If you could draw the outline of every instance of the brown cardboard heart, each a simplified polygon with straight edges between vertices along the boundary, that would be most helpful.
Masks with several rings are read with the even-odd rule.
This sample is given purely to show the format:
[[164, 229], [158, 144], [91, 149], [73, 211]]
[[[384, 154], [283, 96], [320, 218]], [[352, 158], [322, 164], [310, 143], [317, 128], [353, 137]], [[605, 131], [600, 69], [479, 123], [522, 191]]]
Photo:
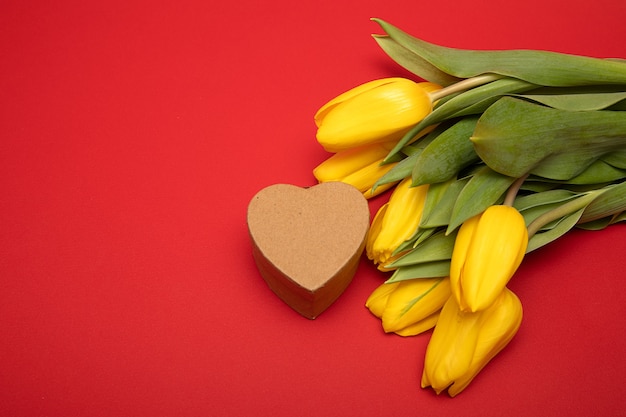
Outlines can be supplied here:
[[340, 182], [326, 182], [307, 188], [284, 184], [275, 184], [261, 190], [252, 199], [248, 207], [247, 219], [249, 232], [252, 242], [254, 259], [262, 276], [274, 293], [300, 314], [312, 320], [326, 309], [343, 293], [355, 274], [365, 243], [370, 217], [367, 201], [357, 189], [350, 185]]

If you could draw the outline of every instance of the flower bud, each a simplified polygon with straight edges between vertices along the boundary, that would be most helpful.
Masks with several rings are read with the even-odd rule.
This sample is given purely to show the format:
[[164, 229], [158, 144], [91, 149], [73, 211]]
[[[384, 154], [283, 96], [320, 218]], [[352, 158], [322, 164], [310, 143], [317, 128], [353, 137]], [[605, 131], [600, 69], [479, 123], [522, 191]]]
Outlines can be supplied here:
[[402, 336], [412, 336], [428, 330], [435, 326], [441, 309], [445, 302], [451, 297], [449, 278], [428, 278], [426, 279], [416, 279], [380, 285], [370, 296], [366, 302], [366, 306], [372, 314], [381, 319], [383, 328], [386, 333], [393, 332]]
[[526, 251], [528, 243], [528, 233], [523, 216], [513, 207], [502, 205], [496, 205], [490, 207], [482, 213], [467, 220], [461, 227], [457, 235], [451, 259], [450, 276], [453, 293], [461, 309], [473, 312], [482, 310], [490, 306], [502, 291], [521, 263]]
[[392, 163], [381, 165], [381, 163], [388, 153], [393, 148], [393, 144], [387, 143], [375, 143], [341, 151], [333, 155], [316, 167], [313, 171], [314, 176], [319, 182], [340, 181], [350, 184], [361, 191], [366, 198], [370, 198], [376, 196], [392, 187], [394, 183], [385, 184], [377, 187], [373, 192], [372, 189], [373, 185], [384, 175], [394, 167], [397, 163]]
[[315, 116], [315, 121], [318, 128], [317, 140], [327, 151], [334, 152], [367, 144], [400, 139], [411, 127], [420, 121], [432, 111], [432, 102], [428, 92], [440, 89], [438, 85], [426, 82], [418, 83], [402, 78], [387, 78], [372, 81], [354, 88], [340, 95], [327, 103], [319, 109]]
[[402, 243], [413, 235], [420, 223], [428, 189], [428, 184], [415, 187], [411, 187], [411, 178], [406, 178], [399, 183], [394, 190], [388, 202], [379, 209], [372, 222], [366, 243], [366, 252], [369, 259], [382, 266], [390, 261], [395, 251]]
[[506, 287], [489, 308], [475, 313], [461, 311], [454, 297], [450, 297], [443, 307], [437, 324], [427, 347], [421, 385], [425, 388], [431, 386], [438, 394], [447, 388], [450, 396], [454, 397], [466, 388], [473, 379], [510, 341], [519, 329], [523, 314], [520, 299]]

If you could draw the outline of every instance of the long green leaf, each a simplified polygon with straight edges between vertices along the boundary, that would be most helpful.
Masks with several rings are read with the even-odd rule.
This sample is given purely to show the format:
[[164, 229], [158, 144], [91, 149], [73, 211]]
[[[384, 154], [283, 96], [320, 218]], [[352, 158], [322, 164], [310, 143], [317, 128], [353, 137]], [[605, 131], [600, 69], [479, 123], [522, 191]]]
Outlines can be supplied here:
[[444, 277], [449, 275], [450, 265], [450, 261], [446, 260], [437, 261], [398, 268], [386, 282], [386, 283], [390, 283], [420, 278], [427, 278]]
[[626, 209], [626, 181], [621, 183], [605, 187], [605, 191], [603, 192], [590, 203], [585, 209], [580, 219], [580, 223], [584, 223], [618, 213], [620, 213]]
[[621, 101], [626, 100], [626, 92], [619, 92], [593, 93], [546, 94], [529, 94], [519, 95], [522, 97], [551, 107], [556, 109], [572, 111], [588, 111], [603, 110], [615, 105]]
[[404, 267], [410, 265], [414, 265], [444, 260], [450, 260], [456, 237], [456, 234], [447, 235], [443, 231], [433, 235], [409, 252], [386, 266], [391, 268]]
[[441, 134], [426, 147], [417, 158], [412, 173], [412, 183], [414, 186], [426, 184], [431, 184], [443, 182], [455, 177], [460, 170], [473, 163], [479, 160], [472, 143], [469, 139], [474, 131], [478, 119], [477, 115], [472, 117], [466, 117], [461, 119], [451, 127]]
[[494, 170], [508, 176], [519, 177], [529, 173], [556, 180], [567, 180], [581, 173], [597, 159], [615, 150], [626, 149], [626, 114], [622, 112], [606, 111], [573, 112], [554, 109], [515, 98], [503, 97], [485, 111], [481, 117], [472, 138], [477, 153], [486, 164]]
[[469, 177], [453, 181], [445, 188], [445, 192], [437, 202], [436, 206], [427, 212], [424, 212], [421, 222], [420, 227], [427, 228], [448, 226], [450, 221], [455, 204], [460, 193], [469, 180]]
[[460, 93], [449, 99], [437, 107], [421, 121], [414, 126], [395, 146], [389, 153], [385, 160], [386, 163], [396, 154], [420, 132], [427, 127], [455, 117], [464, 116], [481, 113], [502, 96], [507, 94], [518, 93], [531, 90], [538, 86], [524, 81], [508, 78], [496, 80]]
[[555, 226], [544, 232], [534, 234], [529, 241], [527, 249], [527, 253], [535, 250], [557, 239], [562, 236], [574, 227], [582, 214], [584, 209], [581, 209], [565, 217]]
[[388, 36], [373, 35], [375, 40], [384, 52], [388, 54], [395, 62], [413, 74], [418, 74], [422, 79], [444, 86], [452, 84], [458, 81], [459, 79], [443, 72], [425, 60], [420, 58]]
[[596, 58], [545, 51], [529, 50], [512, 50], [490, 51], [455, 49], [436, 45], [411, 36], [394, 26], [380, 19], [372, 19], [378, 23], [386, 34], [411, 53], [447, 74], [460, 78], [467, 78], [488, 73], [495, 73], [528, 81], [539, 85], [550, 86], [598, 85], [602, 84], [626, 84], [626, 65], [623, 61]]
[[398, 181], [410, 176], [416, 161], [423, 150], [439, 135], [446, 130], [448, 126], [442, 123], [425, 136], [414, 143], [403, 147], [402, 152], [387, 158], [383, 163], [387, 163], [387, 160], [392, 159], [399, 159], [401, 154], [408, 154], [405, 158], [400, 160], [393, 168], [384, 175], [374, 184], [373, 189], [376, 189], [378, 186]]
[[507, 189], [517, 179], [515, 178], [503, 175], [492, 170], [488, 167], [484, 166], [474, 174], [467, 184], [463, 188], [458, 196], [452, 211], [450, 222], [447, 229], [447, 233], [451, 233], [466, 220], [484, 211], [485, 209], [501, 200]]

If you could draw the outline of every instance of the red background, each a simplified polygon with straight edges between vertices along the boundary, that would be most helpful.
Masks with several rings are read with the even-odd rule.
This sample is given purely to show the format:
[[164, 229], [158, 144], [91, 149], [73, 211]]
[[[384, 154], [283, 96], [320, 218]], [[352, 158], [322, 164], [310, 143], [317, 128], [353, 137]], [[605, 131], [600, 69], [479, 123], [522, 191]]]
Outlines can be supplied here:
[[[314, 184], [311, 169], [327, 156], [314, 139], [313, 113], [327, 100], [365, 80], [407, 74], [384, 55], [369, 35], [380, 31], [370, 18], [378, 16], [428, 41], [450, 46], [476, 49], [531, 48], [626, 59], [626, 3], [613, 0], [533, 0], [509, 6], [498, 0], [440, 2], [343, 0], [290, 2], [141, 1], [4, 1], [0, 3], [0, 410], [1, 416], [357, 416], [423, 415], [434, 416], [626, 415], [623, 388], [626, 363], [624, 252], [624, 224], [599, 232], [575, 232], [527, 257], [510, 286], [524, 302], [525, 318], [517, 337], [459, 397], [452, 399], [418, 387], [428, 334], [408, 339], [386, 334], [362, 304], [384, 277], [364, 260], [352, 284], [334, 305], [313, 322], [302, 318], [276, 298], [261, 279], [253, 262], [245, 221], [247, 204], [256, 191], [273, 183]], [[372, 212], [382, 203], [380, 199], [371, 203]]]

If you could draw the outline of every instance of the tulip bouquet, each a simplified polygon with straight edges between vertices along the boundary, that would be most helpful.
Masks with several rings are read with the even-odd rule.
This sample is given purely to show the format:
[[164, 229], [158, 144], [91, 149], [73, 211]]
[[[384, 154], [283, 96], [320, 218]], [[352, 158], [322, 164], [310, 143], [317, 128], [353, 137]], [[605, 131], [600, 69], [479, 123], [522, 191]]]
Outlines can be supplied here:
[[377, 268], [391, 275], [366, 300], [366, 307], [381, 320], [384, 331], [408, 337], [434, 329], [426, 351], [421, 385], [455, 397], [515, 336], [522, 319], [521, 301], [507, 286], [526, 254], [556, 240], [575, 227], [597, 231], [626, 218], [626, 60], [603, 59], [533, 50], [474, 51], [443, 47], [422, 41], [379, 19], [374, 19], [385, 33], [374, 37], [385, 53], [419, 79], [391, 78], [372, 81], [347, 91], [324, 105], [315, 115], [318, 142], [333, 155], [313, 170], [318, 181], [342, 181], [356, 186], [368, 199], [391, 189], [389, 199], [374, 216], [366, 244], [366, 252]]

